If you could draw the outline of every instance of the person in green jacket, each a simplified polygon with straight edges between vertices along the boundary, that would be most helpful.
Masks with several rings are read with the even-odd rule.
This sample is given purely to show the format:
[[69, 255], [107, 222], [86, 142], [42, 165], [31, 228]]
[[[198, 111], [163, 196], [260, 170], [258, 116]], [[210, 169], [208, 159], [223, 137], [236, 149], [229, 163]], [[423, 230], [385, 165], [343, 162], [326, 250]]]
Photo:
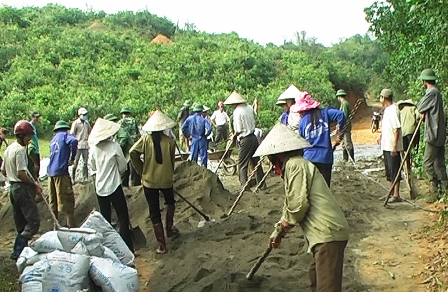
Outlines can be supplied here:
[[[138, 126], [138, 122], [133, 118], [131, 116], [131, 110], [127, 107], [123, 107], [120, 112], [122, 119], [118, 122], [123, 129], [127, 131], [132, 139], [132, 142], [135, 143], [140, 137], [140, 131]], [[132, 185], [137, 186], [141, 185], [141, 178], [139, 174], [135, 170], [132, 164], [128, 164], [129, 172], [127, 171], [124, 175], [123, 187], [129, 187], [129, 178], [131, 181]]]
[[258, 148], [254, 156], [262, 156], [267, 155], [275, 167], [275, 173], [283, 178], [285, 186], [285, 201], [280, 221], [275, 225], [275, 229], [269, 239], [269, 245], [273, 248], [278, 248], [282, 238], [288, 231], [299, 224], [308, 244], [308, 252], [314, 256], [309, 271], [312, 292], [340, 292], [342, 288], [343, 265], [344, 251], [349, 239], [349, 230], [348, 223], [340, 207], [319, 170], [309, 161], [302, 157], [303, 149], [311, 146], [308, 142], [283, 124], [276, 124]]
[[[410, 145], [411, 140], [420, 119], [420, 115], [414, 102], [410, 99], [406, 100], [401, 100], [396, 103], [400, 111], [400, 117], [402, 133], [403, 147], [404, 151], [407, 151]], [[418, 149], [420, 133], [419, 130], [410, 148], [411, 152], [414, 148]], [[406, 165], [409, 174], [411, 171], [412, 157], [410, 152], [406, 160]]]
[[[130, 151], [130, 155], [132, 163], [136, 170], [142, 177], [142, 181], [144, 193], [149, 206], [150, 216], [158, 246], [156, 253], [162, 254], [167, 252], [167, 248], [164, 233], [164, 229], [161, 218], [159, 198], [159, 192], [163, 192], [166, 206], [166, 215], [165, 226], [167, 237], [175, 237], [179, 234], [179, 230], [174, 226], [175, 203], [173, 185], [175, 157], [175, 143], [174, 139], [165, 135], [163, 131], [174, 127], [177, 124], [167, 116], [158, 110], [153, 113], [142, 129], [150, 134], [142, 136], [132, 147]], [[143, 161], [140, 159], [143, 154]]]
[[37, 131], [37, 125], [39, 124], [40, 120], [40, 113], [36, 111], [35, 111], [33, 112], [32, 112], [30, 117], [31, 117], [30, 123], [34, 130], [34, 134], [32, 136], [31, 142], [28, 147], [28, 158], [29, 156], [28, 168], [31, 174], [36, 181], [39, 177], [40, 167], [40, 149], [38, 136]]
[[348, 101], [346, 99], [347, 93], [343, 90], [341, 89], [337, 91], [336, 96], [341, 104], [340, 109], [344, 114], [346, 122], [345, 127], [345, 129], [342, 141], [343, 159], [344, 161], [348, 161], [349, 155], [354, 161], [354, 148], [351, 136], [351, 122], [349, 118], [351, 111], [350, 105]]

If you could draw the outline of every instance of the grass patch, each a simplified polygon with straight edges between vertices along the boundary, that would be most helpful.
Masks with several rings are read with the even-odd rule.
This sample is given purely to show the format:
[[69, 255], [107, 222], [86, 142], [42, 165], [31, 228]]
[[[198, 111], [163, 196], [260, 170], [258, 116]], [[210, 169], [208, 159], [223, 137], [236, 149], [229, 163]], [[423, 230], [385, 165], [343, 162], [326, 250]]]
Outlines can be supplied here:
[[[39, 138], [40, 153], [41, 157], [41, 158], [50, 156], [50, 146], [49, 148], [51, 137], [47, 138], [46, 137], [44, 138]], [[3, 157], [5, 149], [6, 149], [6, 144], [5, 146], [4, 142], [0, 150], [0, 156], [2, 156]], [[7, 139], [9, 144], [13, 143], [16, 140], [12, 137], [9, 137], [9, 139]]]

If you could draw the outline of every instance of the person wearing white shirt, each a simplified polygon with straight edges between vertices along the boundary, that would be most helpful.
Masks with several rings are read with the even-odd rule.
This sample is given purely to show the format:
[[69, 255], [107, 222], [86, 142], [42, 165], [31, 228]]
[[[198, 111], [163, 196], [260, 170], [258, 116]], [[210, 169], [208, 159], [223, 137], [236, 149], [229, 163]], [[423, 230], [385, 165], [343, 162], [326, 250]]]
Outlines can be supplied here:
[[224, 110], [224, 105], [223, 101], [219, 101], [218, 104], [218, 110], [214, 111], [211, 117], [211, 121], [214, 127], [217, 128], [216, 136], [215, 141], [217, 143], [221, 141], [221, 140], [226, 141], [228, 137], [228, 122], [230, 121], [229, 117], [225, 111]]
[[[239, 172], [239, 179], [242, 186], [244, 186], [248, 179], [248, 171], [249, 163], [251, 162], [253, 166], [258, 165], [259, 157], [252, 157], [259, 145], [257, 138], [254, 134], [255, 128], [255, 116], [256, 114], [253, 107], [246, 104], [246, 102], [235, 90], [226, 100], [223, 104], [232, 105], [234, 110], [233, 115], [233, 124], [234, 134], [232, 138], [233, 140], [238, 139], [239, 151], [239, 158], [238, 162]], [[260, 183], [264, 175], [262, 167], [259, 167], [256, 174], [257, 185]], [[260, 188], [265, 188], [265, 183]]]
[[[387, 180], [390, 182], [390, 188], [391, 188], [394, 180], [398, 173], [401, 163], [401, 159], [400, 152], [403, 150], [400, 117], [400, 113], [397, 105], [393, 103], [393, 94], [391, 89], [382, 89], [380, 96], [380, 100], [383, 106], [384, 110], [381, 129], [381, 136], [379, 140], [383, 153]], [[401, 178], [400, 176], [394, 187], [393, 197], [388, 202], [397, 202], [402, 201], [399, 194], [400, 182]]]
[[120, 128], [119, 124], [99, 118], [96, 122], [88, 139], [90, 146], [90, 150], [89, 165], [95, 177], [95, 184], [100, 211], [104, 218], [111, 224], [111, 203], [117, 214], [118, 220], [120, 227], [120, 234], [123, 239], [131, 251], [134, 252], [130, 229], [129, 230], [130, 223], [128, 209], [121, 183], [121, 176], [127, 169], [127, 161], [118, 143], [110, 138], [117, 133]]

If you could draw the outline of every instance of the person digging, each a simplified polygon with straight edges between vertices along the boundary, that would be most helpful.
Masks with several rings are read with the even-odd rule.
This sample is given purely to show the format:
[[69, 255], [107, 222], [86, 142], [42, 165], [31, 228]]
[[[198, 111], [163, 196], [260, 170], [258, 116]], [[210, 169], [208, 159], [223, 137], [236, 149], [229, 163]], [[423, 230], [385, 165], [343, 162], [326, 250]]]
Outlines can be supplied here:
[[321, 173], [313, 163], [303, 158], [303, 149], [311, 147], [310, 143], [284, 125], [278, 123], [269, 133], [254, 154], [255, 158], [266, 154], [275, 167], [275, 173], [283, 178], [285, 186], [285, 201], [280, 221], [275, 225], [275, 229], [269, 239], [269, 245], [273, 248], [278, 248], [285, 233], [295, 226], [300, 225], [308, 245], [308, 253], [312, 253], [313, 259], [309, 271], [311, 290], [315, 292], [342, 292], [342, 283], [344, 251], [349, 239], [349, 230], [348, 223], [341, 209]]
[[13, 260], [17, 260], [23, 249], [28, 245], [28, 241], [38, 232], [40, 225], [40, 217], [36, 201], [37, 199], [41, 199], [42, 189], [34, 179], [28, 169], [27, 146], [30, 142], [35, 131], [30, 123], [25, 120], [19, 120], [14, 127], [14, 133], [16, 137], [16, 141], [9, 145], [5, 151], [4, 156], [4, 161], [2, 165], [2, 173], [7, 177], [10, 184], [9, 194], [11, 203], [13, 210], [13, 215], [17, 233], [14, 244], [13, 251], [10, 257]]
[[[155, 237], [158, 243], [158, 247], [155, 253], [162, 254], [167, 253], [167, 248], [160, 210], [159, 199], [159, 192], [163, 192], [166, 206], [166, 218], [165, 222], [166, 234], [168, 238], [175, 237], [179, 234], [179, 230], [174, 226], [175, 203], [173, 185], [175, 158], [175, 143], [174, 139], [165, 135], [163, 131], [174, 127], [176, 123], [160, 111], [156, 111], [148, 120], [141, 130], [151, 133], [143, 136], [132, 146], [130, 152], [131, 161], [137, 172], [141, 174], [144, 193], [149, 206], [150, 218], [152, 222]], [[143, 153], [143, 161], [140, 159]]]
[[63, 213], [66, 217], [66, 223], [69, 228], [74, 227], [74, 211], [75, 199], [68, 167], [73, 164], [76, 156], [78, 142], [75, 136], [68, 133], [70, 126], [66, 121], [60, 121], [56, 122], [54, 129], [55, 134], [54, 135], [50, 142], [50, 161], [47, 170], [49, 178], [49, 205], [58, 220]]

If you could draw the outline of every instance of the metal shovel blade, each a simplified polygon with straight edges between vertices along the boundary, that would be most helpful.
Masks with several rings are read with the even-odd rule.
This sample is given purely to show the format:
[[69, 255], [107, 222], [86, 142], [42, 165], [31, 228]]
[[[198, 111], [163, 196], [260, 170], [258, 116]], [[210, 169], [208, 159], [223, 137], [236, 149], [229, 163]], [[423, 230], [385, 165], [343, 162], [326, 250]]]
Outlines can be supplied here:
[[146, 246], [146, 238], [144, 234], [139, 226], [134, 226], [136, 227], [131, 228], [131, 235], [133, 243], [134, 249], [138, 249], [145, 248]]

